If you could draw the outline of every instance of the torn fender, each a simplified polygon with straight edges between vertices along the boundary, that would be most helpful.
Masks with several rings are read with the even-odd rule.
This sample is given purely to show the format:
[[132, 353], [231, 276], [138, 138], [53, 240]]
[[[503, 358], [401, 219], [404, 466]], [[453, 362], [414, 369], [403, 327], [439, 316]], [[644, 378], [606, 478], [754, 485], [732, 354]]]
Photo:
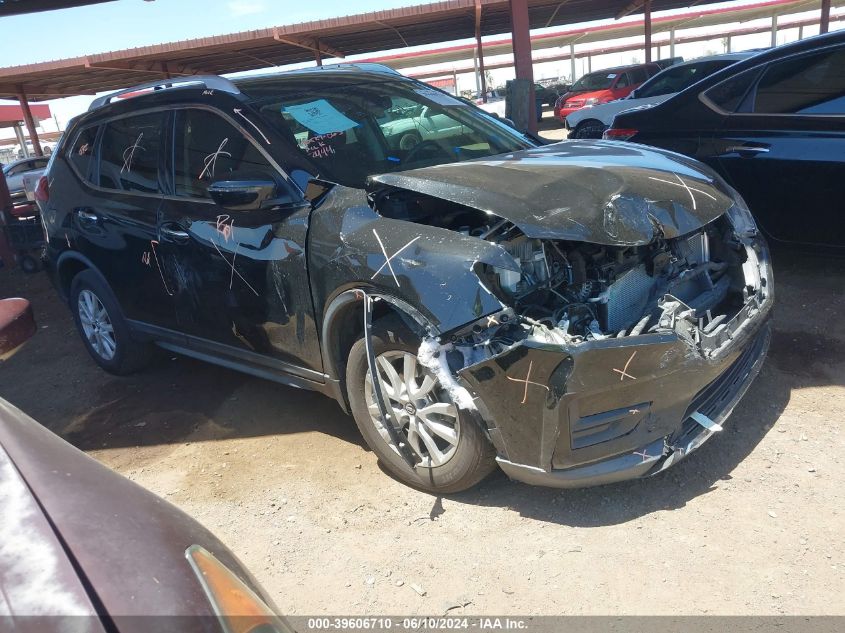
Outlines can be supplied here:
[[473, 269], [480, 263], [518, 271], [518, 266], [504, 249], [488, 242], [445, 229], [381, 217], [369, 207], [364, 192], [337, 186], [328, 193], [319, 208], [314, 211], [309, 239], [309, 266], [321, 274], [312, 276], [312, 288], [317, 314], [323, 314], [330, 301], [345, 290], [363, 286], [371, 294], [394, 297], [417, 308], [424, 318], [439, 332], [448, 331], [503, 308], [502, 303], [482, 282]]
[[371, 191], [388, 186], [405, 189], [491, 213], [510, 221], [531, 238], [561, 239], [619, 246], [649, 244], [658, 233], [669, 239], [691, 232], [719, 217], [734, 204], [728, 188], [716, 173], [696, 161], [667, 151], [626, 143], [581, 140], [563, 142], [486, 159], [460, 162], [373, 176], [369, 184]]

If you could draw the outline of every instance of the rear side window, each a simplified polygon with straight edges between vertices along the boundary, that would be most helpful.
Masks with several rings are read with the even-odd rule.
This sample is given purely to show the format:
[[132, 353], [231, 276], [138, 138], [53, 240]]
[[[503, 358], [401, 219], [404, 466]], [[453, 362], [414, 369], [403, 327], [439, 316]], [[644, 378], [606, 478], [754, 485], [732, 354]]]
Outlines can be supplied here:
[[159, 176], [159, 163], [161, 152], [163, 124], [166, 114], [162, 112], [154, 112], [113, 120], [106, 123], [100, 144], [99, 183], [101, 187], [122, 191], [158, 194], [163, 191]]
[[826, 51], [771, 64], [766, 70], [758, 83], [752, 112], [770, 114], [845, 114], [845, 48], [832, 51]]
[[79, 176], [88, 182], [92, 182], [93, 176], [95, 148], [95, 144], [98, 128], [97, 126], [82, 129], [73, 144], [68, 151], [67, 158]]
[[209, 198], [208, 187], [213, 181], [252, 177], [279, 181], [278, 173], [255, 145], [234, 126], [218, 114], [207, 110], [190, 109], [177, 111], [176, 116], [174, 144], [174, 182], [176, 195], [199, 198]]
[[742, 105], [747, 102], [746, 95], [748, 95], [752, 85], [760, 74], [760, 68], [754, 68], [726, 80], [707, 90], [704, 94], [705, 98], [721, 110], [731, 113], [747, 110]]

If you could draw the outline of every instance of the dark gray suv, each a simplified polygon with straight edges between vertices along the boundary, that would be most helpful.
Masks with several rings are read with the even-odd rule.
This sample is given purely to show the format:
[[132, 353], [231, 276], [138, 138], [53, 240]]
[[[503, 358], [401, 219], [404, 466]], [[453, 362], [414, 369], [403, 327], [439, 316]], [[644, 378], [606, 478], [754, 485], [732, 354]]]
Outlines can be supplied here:
[[765, 320], [773, 299], [767, 251], [741, 198], [706, 166], [676, 154], [622, 143], [575, 141], [543, 146], [464, 101], [378, 66], [345, 65], [229, 81], [218, 77], [195, 77], [162, 86], [134, 87], [130, 98], [103, 97], [71, 124], [38, 192], [49, 241], [48, 268], [94, 360], [111, 373], [128, 373], [143, 366], [154, 345], [286, 384], [327, 393], [352, 414], [364, 438], [392, 474], [411, 485], [440, 493], [472, 487], [498, 464], [513, 478], [550, 486], [589, 485], [652, 474], [679, 460], [717, 431], [760, 367], [769, 338]]

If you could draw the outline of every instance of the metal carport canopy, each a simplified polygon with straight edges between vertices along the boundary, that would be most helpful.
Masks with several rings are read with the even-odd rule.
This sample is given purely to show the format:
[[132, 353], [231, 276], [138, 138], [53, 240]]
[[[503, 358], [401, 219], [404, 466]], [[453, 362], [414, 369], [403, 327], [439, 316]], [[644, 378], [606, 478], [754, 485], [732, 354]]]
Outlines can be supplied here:
[[[476, 12], [480, 13], [479, 26], [480, 36], [511, 33], [509, 0], [450, 0], [433, 3], [217, 36], [194, 39], [13, 67], [0, 68], [0, 99], [16, 99], [22, 94], [34, 101], [112, 90], [155, 79], [197, 74], [221, 74], [312, 61], [316, 54], [337, 58], [405, 47], [431, 44], [474, 37], [476, 33]], [[641, 10], [641, 2], [624, 0], [528, 0], [529, 27], [533, 29], [609, 18]], [[651, 0], [651, 11], [658, 11], [712, 3], [718, 0]]]
[[[652, 18], [653, 34], [675, 30], [717, 26], [728, 23], [749, 21], [764, 18], [768, 18], [818, 9], [820, 5], [819, 0], [761, 0], [753, 4], [727, 7], [714, 7]], [[598, 42], [642, 35], [644, 26], [643, 19], [631, 21], [616, 22], [594, 27], [580, 27], [576, 29], [533, 35], [531, 39], [532, 51]], [[399, 69], [470, 60], [476, 55], [476, 44], [463, 44], [436, 49], [372, 57], [359, 61], [377, 62]], [[510, 39], [483, 42], [483, 55], [489, 57], [512, 53], [512, 43]], [[832, 5], [837, 7], [845, 5], [845, 0], [832, 0]], [[541, 59], [535, 58], [535, 63], [540, 63]]]

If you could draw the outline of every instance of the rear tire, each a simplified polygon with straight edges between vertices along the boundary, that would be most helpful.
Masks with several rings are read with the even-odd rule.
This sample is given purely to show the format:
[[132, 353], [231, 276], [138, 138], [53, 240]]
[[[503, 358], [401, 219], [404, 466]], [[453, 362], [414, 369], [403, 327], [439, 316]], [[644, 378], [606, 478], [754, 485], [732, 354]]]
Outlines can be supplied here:
[[601, 139], [604, 131], [607, 129], [607, 126], [600, 122], [595, 120], [587, 120], [577, 125], [573, 131], [569, 136], [569, 138], [583, 139]]
[[[350, 349], [347, 366], [347, 388], [351, 411], [362, 436], [387, 470], [398, 479], [412, 487], [436, 494], [449, 494], [469, 489], [484, 479], [495, 467], [495, 452], [488, 438], [473, 416], [457, 407], [433, 375], [416, 361], [420, 342], [397, 317], [389, 316], [373, 324], [372, 345], [382, 382], [385, 405], [392, 408], [401, 422], [403, 435], [410, 446], [424, 453], [423, 458], [414, 468], [410, 467], [393, 446], [386, 431], [381, 426], [381, 419], [375, 401], [363, 335]], [[384, 369], [385, 363], [393, 365], [399, 381], [398, 390]], [[406, 400], [406, 409], [400, 404]]]
[[116, 299], [108, 286], [97, 274], [90, 270], [85, 270], [77, 274], [72, 281], [70, 295], [70, 305], [76, 326], [89, 353], [97, 364], [110, 373], [117, 375], [126, 375], [139, 370], [148, 364], [152, 356], [152, 344], [135, 341], [132, 337], [127, 323]]

